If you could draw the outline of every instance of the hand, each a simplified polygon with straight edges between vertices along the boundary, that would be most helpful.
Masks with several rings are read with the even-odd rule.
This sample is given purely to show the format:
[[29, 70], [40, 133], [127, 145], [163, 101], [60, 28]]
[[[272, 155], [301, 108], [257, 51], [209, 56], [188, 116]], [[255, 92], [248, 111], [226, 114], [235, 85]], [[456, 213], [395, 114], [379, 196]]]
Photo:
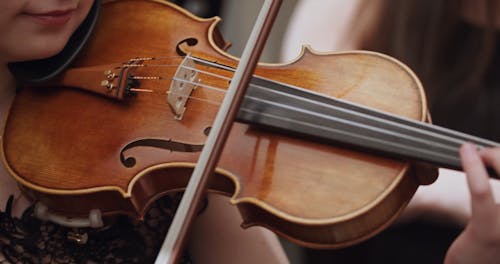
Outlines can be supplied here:
[[471, 198], [471, 209], [472, 213], [468, 223], [465, 229], [453, 243], [447, 253], [445, 260], [445, 264], [480, 263], [500, 263], [500, 206], [496, 204], [493, 195], [485, 165], [491, 166], [500, 176], [500, 148], [490, 149], [485, 149], [478, 152], [472, 144], [464, 144], [460, 150], [463, 169], [467, 176], [467, 181]]

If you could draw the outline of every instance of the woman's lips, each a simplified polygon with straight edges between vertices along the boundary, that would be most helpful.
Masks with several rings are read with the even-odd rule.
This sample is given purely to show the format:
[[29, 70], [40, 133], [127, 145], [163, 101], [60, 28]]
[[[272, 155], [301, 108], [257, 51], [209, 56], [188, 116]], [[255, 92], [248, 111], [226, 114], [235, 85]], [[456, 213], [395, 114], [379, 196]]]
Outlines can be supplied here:
[[25, 16], [26, 15], [33, 18], [38, 23], [44, 25], [50, 25], [54, 26], [63, 25], [68, 22], [73, 14], [74, 10], [62, 10], [60, 11], [55, 11], [39, 13], [25, 13]]

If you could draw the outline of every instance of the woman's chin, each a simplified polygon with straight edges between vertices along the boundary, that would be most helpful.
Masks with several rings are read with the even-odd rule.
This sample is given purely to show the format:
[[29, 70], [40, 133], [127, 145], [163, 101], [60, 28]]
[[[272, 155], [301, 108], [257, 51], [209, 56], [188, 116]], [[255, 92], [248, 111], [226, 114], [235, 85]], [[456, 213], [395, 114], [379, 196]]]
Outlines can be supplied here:
[[35, 47], [32, 54], [33, 59], [43, 59], [51, 57], [59, 53], [64, 49], [66, 42], [67, 41], [60, 41], [56, 43], [51, 43], [46, 45]]

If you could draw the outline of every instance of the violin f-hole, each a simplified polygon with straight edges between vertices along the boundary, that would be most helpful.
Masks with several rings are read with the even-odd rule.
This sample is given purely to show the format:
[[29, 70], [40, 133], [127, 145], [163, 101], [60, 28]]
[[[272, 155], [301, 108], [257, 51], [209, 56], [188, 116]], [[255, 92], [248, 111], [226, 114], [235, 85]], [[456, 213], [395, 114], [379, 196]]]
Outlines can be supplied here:
[[133, 168], [136, 164], [136, 159], [133, 157], [125, 157], [125, 151], [133, 148], [140, 147], [150, 147], [163, 149], [168, 150], [172, 152], [200, 152], [204, 145], [202, 144], [192, 144], [176, 141], [169, 139], [161, 139], [147, 138], [133, 141], [126, 145], [120, 152], [120, 160], [123, 165], [128, 168]]
[[179, 42], [176, 46], [176, 51], [178, 55], [182, 56], [186, 56], [187, 54], [182, 50], [180, 46], [185, 43], [186, 44], [191, 47], [196, 45], [198, 44], [198, 40], [195, 38], [188, 38]]

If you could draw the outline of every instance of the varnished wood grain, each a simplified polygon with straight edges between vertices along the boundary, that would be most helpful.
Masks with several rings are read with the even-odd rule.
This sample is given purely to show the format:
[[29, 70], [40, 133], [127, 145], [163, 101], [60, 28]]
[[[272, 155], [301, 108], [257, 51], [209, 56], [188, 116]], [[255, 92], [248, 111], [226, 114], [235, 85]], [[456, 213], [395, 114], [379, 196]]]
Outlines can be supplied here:
[[[216, 105], [199, 100], [189, 100], [186, 113], [181, 121], [176, 120], [167, 103], [166, 93], [177, 67], [139, 68], [135, 75], [162, 76], [162, 81], [141, 81], [141, 87], [154, 90], [152, 94], [144, 93], [120, 101], [82, 90], [52, 87], [22, 90], [16, 98], [7, 121], [2, 151], [8, 168], [32, 199], [44, 201], [52, 210], [69, 215], [85, 214], [89, 209], [100, 208], [105, 214], [124, 213], [140, 219], [151, 202], [167, 192], [178, 191], [184, 187], [199, 153], [177, 152], [148, 147], [131, 148], [124, 154], [136, 157], [137, 164], [128, 169], [119, 160], [120, 149], [135, 140], [149, 138], [172, 140], [189, 144], [202, 144], [206, 138], [204, 132], [211, 124], [217, 109]], [[211, 190], [232, 196], [232, 201], [240, 210], [245, 220], [245, 226], [263, 225], [298, 243], [319, 248], [347, 246], [372, 236], [388, 225], [404, 207], [418, 186], [408, 163], [384, 158], [315, 141], [303, 139], [242, 124], [235, 124], [219, 164], [218, 172], [211, 184]], [[106, 1], [92, 40], [76, 62], [75, 67], [93, 66], [125, 62], [134, 57], [170, 57], [157, 63], [178, 65], [180, 61], [175, 51], [176, 44], [187, 38], [197, 38], [198, 44], [192, 47], [182, 46], [183, 50], [198, 57], [232, 66], [237, 65], [237, 59], [225, 53], [222, 48], [227, 46], [215, 30], [218, 19], [198, 19], [184, 11], [165, 2], [142, 0]], [[261, 64], [256, 71], [257, 75], [421, 121], [426, 119], [425, 97], [419, 82], [409, 69], [391, 58], [379, 54], [361, 51], [332, 54], [319, 54], [306, 50], [295, 62], [281, 65]], [[198, 87], [193, 96], [208, 100], [221, 101], [223, 94]], [[204, 75], [201, 82], [212, 86], [227, 87], [228, 81]], [[204, 66], [198, 66], [203, 70], [227, 76], [228, 72]]]

